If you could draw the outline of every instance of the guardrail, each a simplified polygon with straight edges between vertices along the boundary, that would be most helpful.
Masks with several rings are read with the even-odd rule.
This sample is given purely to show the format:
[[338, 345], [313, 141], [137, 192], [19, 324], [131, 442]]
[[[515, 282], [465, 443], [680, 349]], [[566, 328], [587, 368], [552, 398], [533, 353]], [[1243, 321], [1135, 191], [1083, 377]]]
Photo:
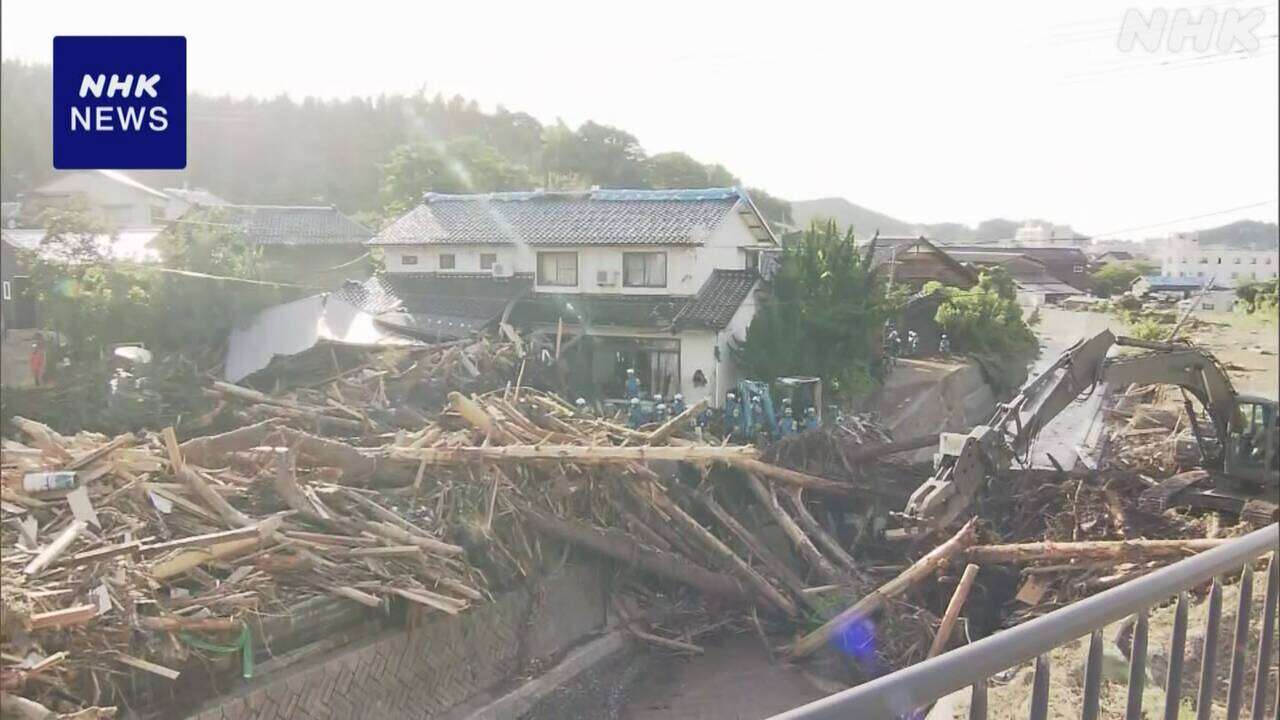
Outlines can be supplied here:
[[[936, 657], [775, 716], [772, 720], [802, 720], [918, 717], [919, 709], [957, 690], [972, 686], [970, 719], [987, 718], [987, 681], [995, 674], [1034, 659], [1036, 663], [1029, 718], [1043, 720], [1048, 713], [1051, 650], [1088, 635], [1090, 641], [1084, 676], [1082, 719], [1098, 718], [1103, 654], [1103, 627], [1132, 615], [1135, 619], [1128, 679], [1126, 718], [1137, 720], [1143, 717], [1142, 706], [1146, 673], [1148, 610], [1178, 595], [1165, 688], [1165, 704], [1156, 717], [1179, 719], [1189, 600], [1186, 591], [1212, 579], [1204, 637], [1219, 637], [1222, 600], [1221, 575], [1239, 570], [1239, 596], [1228, 685], [1227, 717], [1233, 720], [1242, 717], [1253, 584], [1253, 563], [1270, 552], [1266, 578], [1265, 601], [1258, 651], [1254, 662], [1255, 682], [1249, 707], [1252, 720], [1263, 720], [1267, 706], [1270, 662], [1276, 636], [1277, 604], [1280, 599], [1280, 525], [1274, 524], [1013, 628], [1005, 630]], [[1206, 720], [1210, 715], [1217, 665], [1217, 643], [1204, 642], [1197, 706], [1197, 720]]]

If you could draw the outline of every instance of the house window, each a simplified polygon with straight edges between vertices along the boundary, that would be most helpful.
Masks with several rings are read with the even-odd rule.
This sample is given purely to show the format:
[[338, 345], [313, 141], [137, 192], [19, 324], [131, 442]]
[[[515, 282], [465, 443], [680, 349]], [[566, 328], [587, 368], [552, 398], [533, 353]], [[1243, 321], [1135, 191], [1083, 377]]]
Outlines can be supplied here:
[[418, 265], [418, 255], [401, 255], [401, 264], [406, 266], [411, 265]]
[[745, 250], [745, 269], [757, 272], [760, 272], [760, 252], [755, 250]]
[[439, 257], [439, 269], [444, 270], [451, 270], [456, 268], [456, 256], [453, 254], [441, 254]]
[[1271, 263], [1271, 258], [1272, 257], [1268, 256], [1264, 258], [1264, 264], [1266, 265], [1270, 265]]
[[623, 286], [628, 287], [662, 288], [667, 286], [666, 275], [666, 253], [660, 252], [645, 252], [643, 253], [623, 253], [623, 267], [624, 271]]
[[481, 253], [479, 257], [480, 269], [485, 270], [491, 270], [497, 261], [497, 253]]
[[1084, 272], [1084, 266], [1080, 265], [1074, 265], [1073, 268], [1073, 273], [1080, 274]]
[[1222, 264], [1222, 258], [1220, 255], [1217, 259], [1217, 264]]
[[539, 252], [537, 256], [538, 264], [537, 279], [538, 285], [576, 287], [578, 283], [577, 270], [577, 252]]
[[1198, 260], [1200, 264], [1208, 264], [1208, 258], [1206, 257], [1202, 257]]
[[1234, 264], [1241, 264], [1242, 260], [1239, 256], [1233, 259]]

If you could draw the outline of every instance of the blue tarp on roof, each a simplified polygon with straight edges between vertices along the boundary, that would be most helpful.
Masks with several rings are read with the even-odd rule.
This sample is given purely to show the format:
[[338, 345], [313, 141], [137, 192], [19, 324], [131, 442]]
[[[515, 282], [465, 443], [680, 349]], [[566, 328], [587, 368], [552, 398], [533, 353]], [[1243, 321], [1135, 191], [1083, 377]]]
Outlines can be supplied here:
[[1161, 275], [1159, 276], [1143, 276], [1143, 278], [1150, 287], [1155, 288], [1198, 289], [1202, 288], [1206, 283], [1211, 281], [1211, 279], [1200, 277], [1187, 277], [1165, 276]]

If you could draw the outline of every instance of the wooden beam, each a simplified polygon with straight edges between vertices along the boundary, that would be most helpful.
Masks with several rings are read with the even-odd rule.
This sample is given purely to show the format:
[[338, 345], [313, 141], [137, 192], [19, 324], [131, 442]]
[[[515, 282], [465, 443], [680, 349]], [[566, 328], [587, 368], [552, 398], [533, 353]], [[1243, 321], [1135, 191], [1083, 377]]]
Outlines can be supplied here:
[[23, 571], [25, 575], [30, 576], [39, 574], [65, 552], [75, 541], [86, 526], [84, 521], [75, 519], [69, 525], [34, 558], [26, 565]]
[[931, 658], [941, 653], [945, 648], [950, 639], [956, 622], [973, 585], [979, 570], [979, 566], [971, 563], [967, 565], [945, 611], [938, 630], [926, 657]]
[[651, 445], [658, 445], [664, 442], [680, 428], [691, 420], [707, 406], [707, 400], [703, 399], [686, 408], [683, 412], [670, 419], [650, 434], [647, 439], [646, 444]]
[[27, 626], [30, 631], [64, 627], [71, 625], [84, 625], [97, 616], [99, 607], [95, 604], [86, 604], [58, 610], [33, 614], [28, 618]]
[[755, 458], [757, 450], [751, 446], [597, 446], [575, 445], [508, 445], [504, 446], [468, 446], [445, 448], [391, 448], [391, 457], [404, 460], [421, 461], [435, 465], [446, 465], [470, 462], [495, 462], [511, 460], [532, 461], [559, 461], [586, 464], [614, 464], [651, 461], [720, 461], [734, 464], [739, 460]]

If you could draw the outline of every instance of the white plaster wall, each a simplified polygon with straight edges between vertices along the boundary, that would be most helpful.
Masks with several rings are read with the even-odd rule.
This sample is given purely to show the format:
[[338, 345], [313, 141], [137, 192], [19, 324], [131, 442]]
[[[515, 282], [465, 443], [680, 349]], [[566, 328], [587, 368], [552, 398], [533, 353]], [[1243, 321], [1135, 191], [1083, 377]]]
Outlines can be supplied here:
[[1280, 254], [1275, 250], [1249, 250], [1200, 245], [1198, 239], [1176, 236], [1167, 240], [1160, 255], [1162, 275], [1173, 277], [1194, 277], [1207, 279], [1212, 277], [1217, 285], [1232, 287], [1246, 282], [1274, 279], [1280, 276]]
[[[490, 245], [420, 246], [387, 246], [383, 248], [385, 265], [387, 272], [439, 272], [439, 255], [444, 254], [453, 254], [455, 258], [454, 272], [463, 273], [489, 272], [480, 268], [480, 254], [485, 253], [493, 253], [497, 255], [497, 262], [514, 272], [533, 272], [533, 263], [521, 249], [509, 246]], [[413, 265], [407, 265], [402, 261], [405, 255], [417, 256], [418, 262]]]

